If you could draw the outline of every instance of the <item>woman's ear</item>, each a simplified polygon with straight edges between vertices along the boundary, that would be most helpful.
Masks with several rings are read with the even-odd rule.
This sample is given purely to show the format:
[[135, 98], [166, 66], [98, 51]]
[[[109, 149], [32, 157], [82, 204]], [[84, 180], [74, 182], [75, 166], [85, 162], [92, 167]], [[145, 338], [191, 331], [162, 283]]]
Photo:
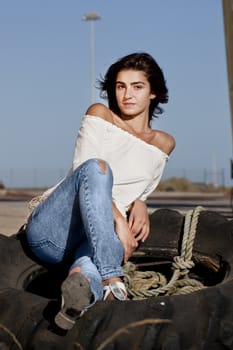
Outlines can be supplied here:
[[150, 96], [151, 101], [152, 100], [156, 98], [156, 94], [155, 93], [151, 93]]

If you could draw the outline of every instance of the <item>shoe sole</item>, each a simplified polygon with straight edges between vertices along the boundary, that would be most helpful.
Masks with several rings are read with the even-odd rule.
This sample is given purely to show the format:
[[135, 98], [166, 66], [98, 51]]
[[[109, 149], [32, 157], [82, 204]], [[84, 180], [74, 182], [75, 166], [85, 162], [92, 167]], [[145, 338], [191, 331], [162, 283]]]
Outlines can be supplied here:
[[62, 294], [62, 302], [61, 309], [58, 313], [55, 318], [55, 323], [61, 328], [65, 330], [71, 329], [74, 325], [77, 319], [82, 316], [86, 307], [90, 304], [90, 302], [92, 295], [89, 283], [87, 279], [80, 273], [74, 273], [69, 275], [66, 279], [62, 284], [61, 288]]

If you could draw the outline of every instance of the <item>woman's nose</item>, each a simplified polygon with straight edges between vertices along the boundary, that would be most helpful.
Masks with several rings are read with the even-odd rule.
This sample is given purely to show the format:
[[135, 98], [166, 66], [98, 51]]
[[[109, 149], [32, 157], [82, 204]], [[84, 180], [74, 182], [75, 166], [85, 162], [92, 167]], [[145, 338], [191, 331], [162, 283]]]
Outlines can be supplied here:
[[129, 98], [132, 97], [132, 91], [130, 87], [129, 87], [125, 89], [125, 98]]

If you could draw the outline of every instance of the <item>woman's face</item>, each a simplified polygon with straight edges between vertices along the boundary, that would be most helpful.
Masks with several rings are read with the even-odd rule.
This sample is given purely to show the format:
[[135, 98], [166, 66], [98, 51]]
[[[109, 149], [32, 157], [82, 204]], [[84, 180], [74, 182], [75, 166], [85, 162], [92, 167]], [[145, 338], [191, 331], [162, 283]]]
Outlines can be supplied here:
[[156, 97], [155, 94], [151, 93], [151, 89], [150, 84], [144, 72], [130, 69], [128, 70], [123, 70], [118, 73], [116, 79], [116, 100], [122, 116], [130, 117], [149, 113], [149, 108], [151, 100]]

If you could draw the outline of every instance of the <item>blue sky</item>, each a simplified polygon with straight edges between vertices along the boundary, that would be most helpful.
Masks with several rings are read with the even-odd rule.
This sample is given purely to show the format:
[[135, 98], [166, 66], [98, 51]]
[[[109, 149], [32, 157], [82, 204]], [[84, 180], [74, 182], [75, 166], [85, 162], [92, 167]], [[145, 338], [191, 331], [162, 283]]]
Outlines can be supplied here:
[[[146, 0], [142, 2], [135, 0], [67, 0], [0, 0], [0, 126], [0, 178], [6, 186], [50, 186], [66, 173], [71, 164], [76, 136], [82, 116], [90, 103], [90, 23], [82, 20], [82, 16], [91, 10], [100, 14], [102, 18], [94, 23], [95, 43], [95, 79], [99, 78], [115, 60], [124, 55], [136, 51], [146, 51], [153, 55], [164, 72], [169, 90], [170, 102], [164, 106], [165, 114], [153, 123], [153, 127], [167, 131], [175, 137], [177, 146], [168, 163], [164, 176], [186, 176], [196, 181], [207, 180], [222, 184], [224, 174], [226, 183], [231, 184], [230, 173], [230, 160], [232, 156], [232, 140], [230, 122], [230, 113], [222, 9], [221, 0]], [[101, 101], [97, 88], [95, 93], [96, 101]]]

